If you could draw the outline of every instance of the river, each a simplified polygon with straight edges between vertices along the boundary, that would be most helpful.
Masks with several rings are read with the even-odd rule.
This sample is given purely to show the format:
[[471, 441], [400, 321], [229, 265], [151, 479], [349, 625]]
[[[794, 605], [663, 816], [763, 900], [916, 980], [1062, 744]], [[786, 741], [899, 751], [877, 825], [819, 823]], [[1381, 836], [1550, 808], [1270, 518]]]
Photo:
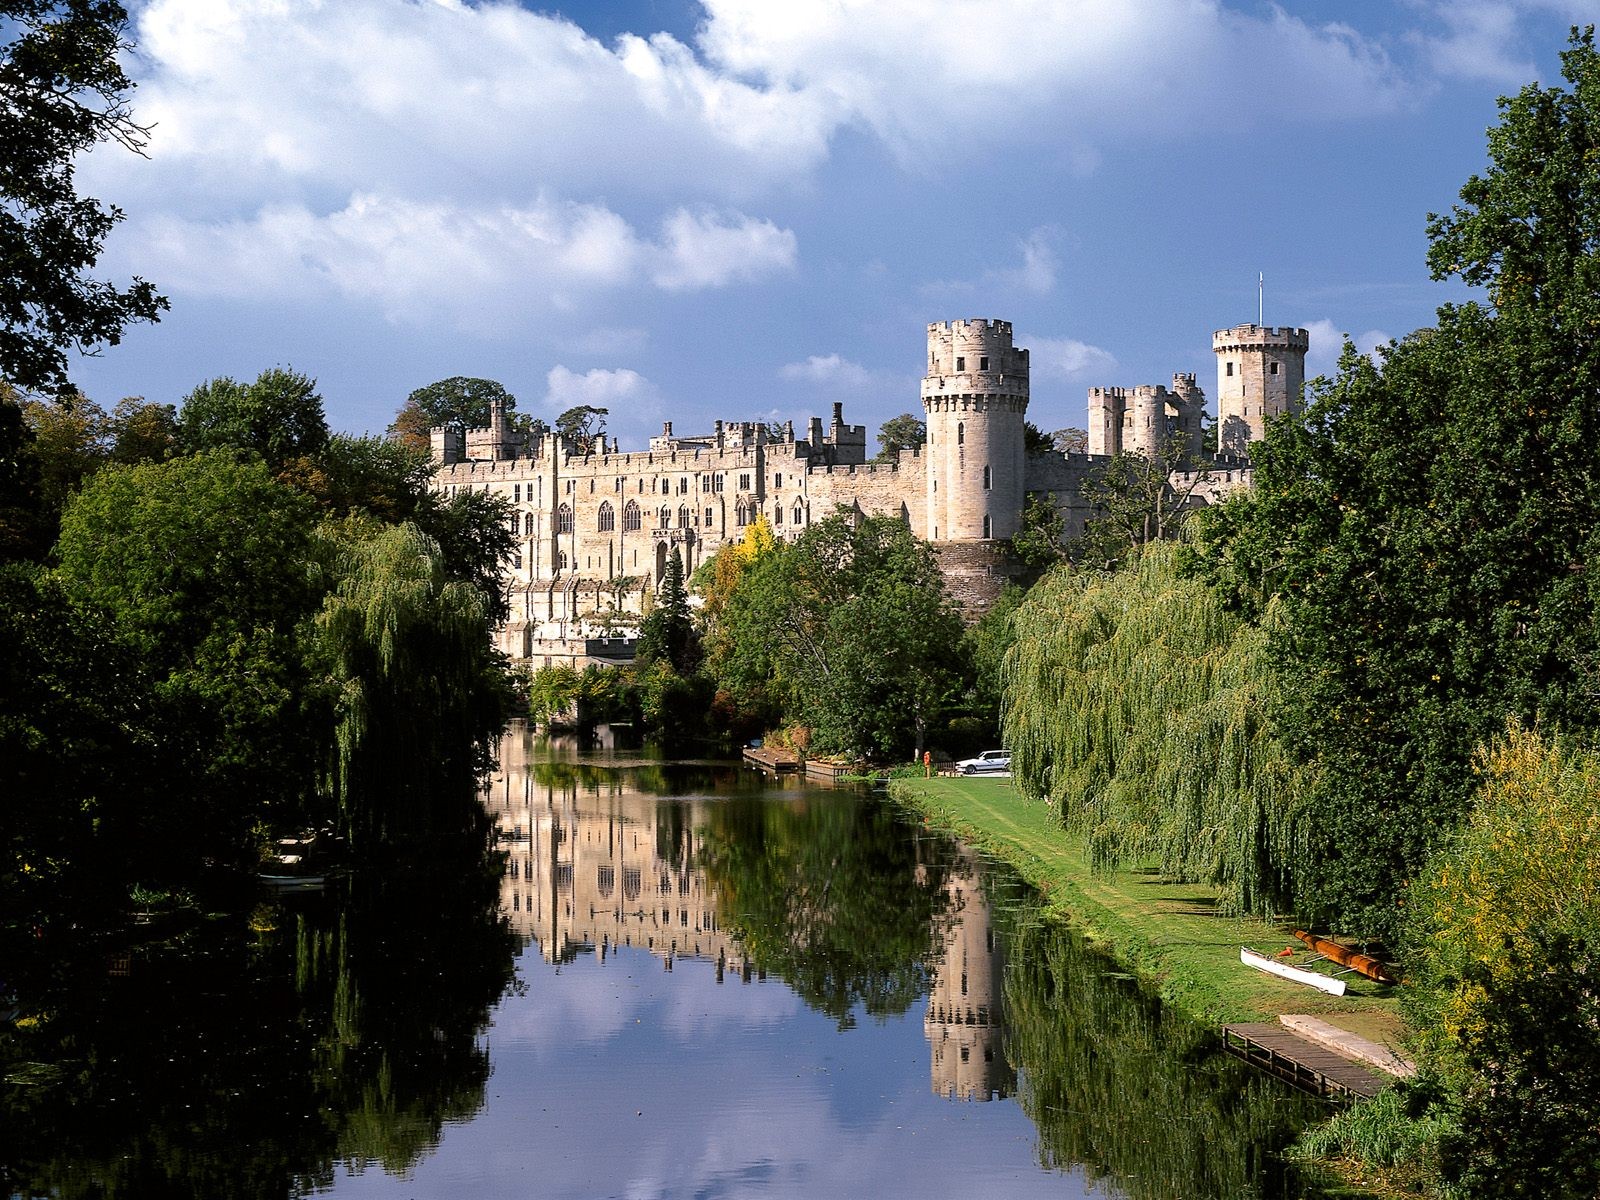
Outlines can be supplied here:
[[0, 1183], [10, 1196], [663, 1197], [1123, 1197], [1129, 1200], [1266, 1200], [1323, 1195], [1276, 1154], [1323, 1106], [1220, 1054], [1214, 1032], [1176, 1020], [1070, 932], [1039, 919], [1032, 896], [1005, 870], [914, 823], [879, 795], [772, 781], [731, 763], [662, 761], [623, 751], [579, 752], [512, 727], [482, 799], [497, 825], [493, 860], [340, 882], [322, 892], [280, 896], [96, 962], [12, 1037], [5, 1081]]

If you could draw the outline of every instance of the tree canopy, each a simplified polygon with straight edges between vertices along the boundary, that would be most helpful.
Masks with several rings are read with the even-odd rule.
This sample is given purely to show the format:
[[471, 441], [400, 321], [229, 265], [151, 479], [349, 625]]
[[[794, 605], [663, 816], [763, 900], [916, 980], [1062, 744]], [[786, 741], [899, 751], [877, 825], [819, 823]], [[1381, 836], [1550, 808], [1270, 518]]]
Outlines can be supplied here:
[[80, 155], [107, 140], [142, 154], [148, 131], [134, 121], [128, 97], [133, 88], [121, 65], [128, 16], [117, 0], [5, 0], [0, 5], [0, 28], [11, 40], [0, 47], [0, 124], [6, 131], [0, 146], [0, 258], [6, 265], [0, 276], [0, 376], [26, 392], [69, 393], [67, 354], [117, 344], [129, 322], [156, 320], [167, 304], [148, 283], [136, 278], [125, 289], [91, 276], [107, 234], [123, 217], [119, 208], [76, 194], [75, 165]]
[[918, 448], [927, 443], [926, 421], [910, 413], [903, 413], [884, 422], [877, 435], [880, 448], [877, 458], [883, 461], [896, 459], [901, 451]]
[[270, 368], [249, 384], [242, 384], [228, 377], [219, 377], [198, 386], [184, 399], [179, 415], [179, 433], [187, 450], [199, 451], [223, 447], [255, 452], [276, 469], [298, 457], [320, 454], [330, 438], [322, 401], [312, 378], [285, 368]]

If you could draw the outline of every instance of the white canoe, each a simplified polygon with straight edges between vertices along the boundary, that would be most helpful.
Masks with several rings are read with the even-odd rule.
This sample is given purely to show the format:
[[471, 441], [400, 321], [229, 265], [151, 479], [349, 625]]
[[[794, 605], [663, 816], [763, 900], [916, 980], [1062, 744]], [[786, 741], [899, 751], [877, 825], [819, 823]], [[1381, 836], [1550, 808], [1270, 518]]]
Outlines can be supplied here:
[[1242, 947], [1240, 953], [1241, 962], [1258, 970], [1313, 987], [1335, 996], [1343, 996], [1346, 989], [1345, 982], [1313, 971], [1289, 965]]

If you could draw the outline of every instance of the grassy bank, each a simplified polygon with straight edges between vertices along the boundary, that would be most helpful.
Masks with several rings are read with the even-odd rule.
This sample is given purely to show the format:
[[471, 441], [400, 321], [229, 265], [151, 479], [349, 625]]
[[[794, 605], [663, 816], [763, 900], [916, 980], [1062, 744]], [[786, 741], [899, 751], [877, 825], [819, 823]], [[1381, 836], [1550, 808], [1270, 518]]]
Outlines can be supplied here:
[[1269, 953], [1295, 943], [1288, 927], [1216, 913], [1216, 891], [1203, 885], [1175, 883], [1150, 870], [1092, 874], [1081, 845], [1063, 831], [1049, 807], [1023, 800], [1007, 779], [949, 778], [892, 780], [890, 795], [929, 821], [1012, 866], [1044, 895], [1052, 910], [1079, 926], [1096, 944], [1158, 990], [1162, 1000], [1196, 1020], [1210, 1023], [1274, 1019], [1282, 1013], [1311, 1013], [1377, 1040], [1389, 1040], [1398, 1027], [1397, 1000], [1392, 989], [1349, 975], [1347, 996], [1338, 998], [1249, 969], [1238, 962], [1241, 945]]

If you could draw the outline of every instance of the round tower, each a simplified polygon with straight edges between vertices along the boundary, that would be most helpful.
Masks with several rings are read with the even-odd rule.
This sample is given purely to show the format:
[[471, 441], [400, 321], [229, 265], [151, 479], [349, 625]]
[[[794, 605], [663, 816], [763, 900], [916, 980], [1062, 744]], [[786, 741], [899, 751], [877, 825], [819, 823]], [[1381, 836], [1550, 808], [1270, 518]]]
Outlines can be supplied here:
[[974, 319], [932, 323], [928, 327], [928, 369], [921, 388], [927, 428], [926, 535], [934, 542], [1004, 539], [1017, 532], [1024, 499], [1025, 444], [1022, 425], [1028, 401], [1028, 350], [1014, 348], [1011, 323], [999, 320]]
[[1249, 443], [1263, 439], [1267, 418], [1302, 409], [1305, 376], [1304, 362], [1309, 343], [1309, 332], [1302, 328], [1278, 328], [1247, 324], [1214, 332], [1213, 347], [1217, 357], [1218, 453], [1223, 456], [1245, 457]]

